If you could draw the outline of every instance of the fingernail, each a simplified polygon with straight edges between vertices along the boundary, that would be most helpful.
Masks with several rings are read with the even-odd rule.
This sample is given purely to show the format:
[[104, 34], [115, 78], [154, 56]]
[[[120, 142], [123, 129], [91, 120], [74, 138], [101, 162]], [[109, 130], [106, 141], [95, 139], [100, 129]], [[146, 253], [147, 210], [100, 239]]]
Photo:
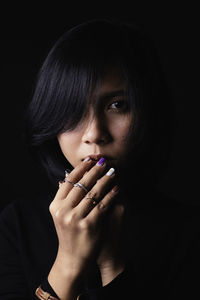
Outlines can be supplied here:
[[83, 162], [87, 162], [91, 160], [91, 158], [90, 157], [86, 157], [83, 161]]
[[108, 172], [105, 174], [108, 176], [112, 176], [110, 175], [114, 174], [115, 170], [114, 168], [110, 168]]
[[66, 181], [60, 180], [59, 183], [59, 187]]
[[115, 188], [112, 189], [112, 192], [117, 193], [119, 191], [119, 187], [117, 185], [113, 187]]
[[65, 177], [66, 177], [70, 174], [71, 170], [67, 169], [65, 171]]
[[104, 164], [105, 160], [103, 157], [101, 158], [100, 159], [97, 163], [96, 165], [98, 166], [102, 166]]

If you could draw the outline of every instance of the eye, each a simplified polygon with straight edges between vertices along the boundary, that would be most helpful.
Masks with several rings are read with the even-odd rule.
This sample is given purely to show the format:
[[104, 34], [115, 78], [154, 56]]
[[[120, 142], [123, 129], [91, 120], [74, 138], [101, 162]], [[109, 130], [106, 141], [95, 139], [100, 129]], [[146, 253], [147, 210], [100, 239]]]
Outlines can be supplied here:
[[116, 101], [115, 101], [109, 104], [108, 107], [109, 110], [115, 110], [119, 111], [121, 110], [125, 110], [127, 107], [125, 100], [118, 100]]

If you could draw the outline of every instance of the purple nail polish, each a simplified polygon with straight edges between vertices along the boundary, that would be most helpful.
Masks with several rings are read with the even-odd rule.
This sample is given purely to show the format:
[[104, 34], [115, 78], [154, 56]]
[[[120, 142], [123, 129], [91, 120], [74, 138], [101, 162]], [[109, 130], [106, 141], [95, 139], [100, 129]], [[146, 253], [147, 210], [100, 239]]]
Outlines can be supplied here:
[[97, 163], [97, 166], [102, 166], [104, 164], [105, 160], [103, 157], [101, 158], [100, 159]]

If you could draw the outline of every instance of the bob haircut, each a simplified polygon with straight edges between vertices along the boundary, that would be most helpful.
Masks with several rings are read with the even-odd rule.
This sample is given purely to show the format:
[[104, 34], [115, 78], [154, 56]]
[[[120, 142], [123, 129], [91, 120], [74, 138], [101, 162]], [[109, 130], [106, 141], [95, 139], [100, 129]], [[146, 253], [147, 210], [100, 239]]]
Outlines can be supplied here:
[[[58, 180], [63, 179], [65, 169], [72, 168], [62, 153], [56, 137], [63, 130], [73, 130], [82, 119], [91, 101], [91, 93], [100, 83], [106, 71], [110, 68], [119, 68], [127, 83], [127, 105], [135, 114], [132, 130], [133, 145], [132, 150], [132, 161], [135, 167], [137, 178], [151, 180], [156, 178], [165, 167], [168, 158], [172, 125], [172, 118], [169, 94], [160, 63], [152, 42], [138, 26], [105, 19], [94, 19], [71, 28], [59, 38], [48, 54], [38, 74], [32, 98], [26, 113], [26, 135], [29, 148], [32, 154], [37, 157], [44, 167], [53, 183], [57, 185]], [[93, 102], [94, 108], [98, 103], [98, 98]]]

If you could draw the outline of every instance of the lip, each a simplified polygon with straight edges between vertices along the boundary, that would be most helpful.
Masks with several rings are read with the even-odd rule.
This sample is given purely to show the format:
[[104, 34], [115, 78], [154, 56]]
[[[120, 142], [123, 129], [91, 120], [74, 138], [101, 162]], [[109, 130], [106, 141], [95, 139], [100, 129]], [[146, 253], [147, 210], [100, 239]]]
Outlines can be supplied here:
[[106, 155], [102, 154], [91, 154], [87, 155], [84, 159], [83, 157], [82, 162], [86, 157], [90, 157], [93, 161], [98, 161], [101, 157], [102, 159], [102, 157], [106, 159], [104, 160], [110, 161], [114, 160], [114, 159]]

